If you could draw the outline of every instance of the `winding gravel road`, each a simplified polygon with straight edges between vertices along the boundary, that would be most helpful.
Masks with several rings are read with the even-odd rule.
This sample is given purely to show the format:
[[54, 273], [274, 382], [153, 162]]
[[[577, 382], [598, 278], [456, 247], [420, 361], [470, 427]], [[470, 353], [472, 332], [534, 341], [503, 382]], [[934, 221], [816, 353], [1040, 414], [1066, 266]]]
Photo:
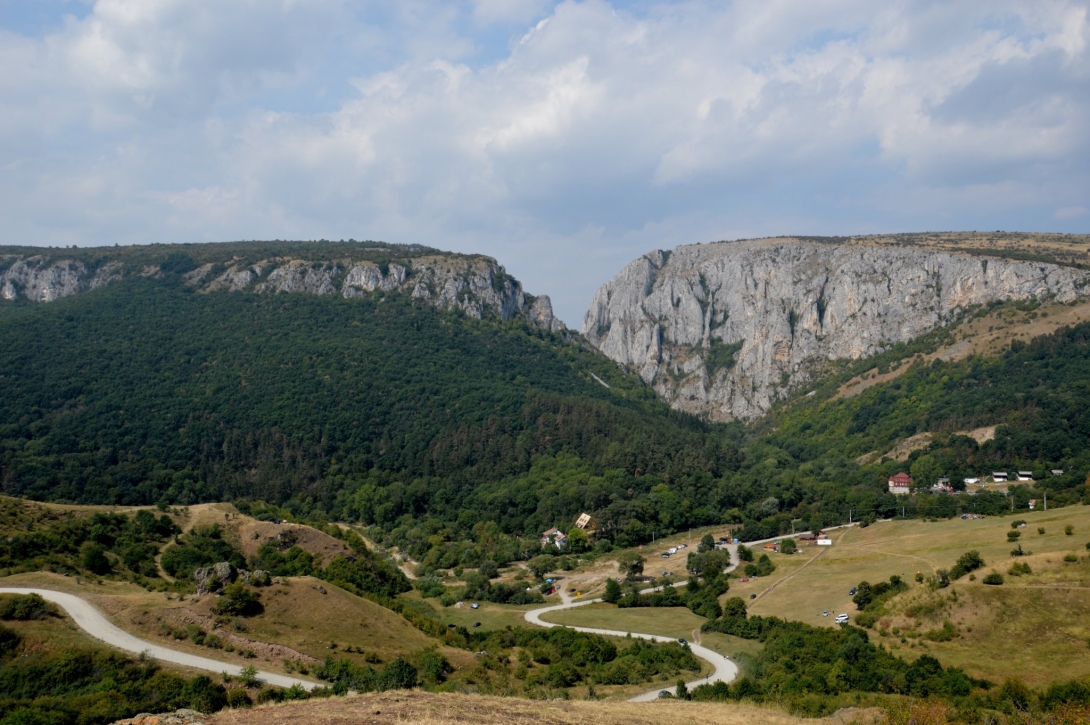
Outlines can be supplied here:
[[[141, 639], [117, 627], [107, 620], [104, 615], [89, 602], [78, 596], [48, 589], [0, 587], [0, 594], [26, 594], [35, 593], [63, 608], [77, 625], [93, 637], [120, 649], [137, 654], [144, 653], [156, 659], [216, 673], [226, 672], [235, 676], [240, 674], [242, 666], [223, 662], [164, 647]], [[308, 691], [318, 687], [318, 683], [269, 672], [257, 671], [257, 677], [260, 682], [281, 687], [299, 685]]]

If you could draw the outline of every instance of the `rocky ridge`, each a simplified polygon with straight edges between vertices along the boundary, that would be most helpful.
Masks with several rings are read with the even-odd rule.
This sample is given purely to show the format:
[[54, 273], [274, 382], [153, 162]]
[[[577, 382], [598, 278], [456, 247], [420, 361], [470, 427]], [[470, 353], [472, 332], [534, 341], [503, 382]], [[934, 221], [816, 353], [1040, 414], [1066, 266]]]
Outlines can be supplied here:
[[1055, 264], [988, 257], [915, 247], [832, 244], [784, 238], [683, 246], [671, 251], [655, 250], [633, 261], [597, 291], [582, 324], [585, 337], [607, 356], [642, 376], [672, 407], [716, 420], [751, 419], [767, 412], [777, 399], [808, 384], [819, 366], [832, 360], [864, 358], [953, 321], [966, 309], [996, 301], [1032, 299], [1068, 302], [1090, 295], [1090, 272]]
[[[181, 275], [184, 283], [202, 293], [227, 292], [249, 292], [261, 294], [296, 293], [358, 297], [375, 293], [404, 293], [421, 302], [445, 309], [457, 309], [478, 320], [489, 316], [504, 321], [519, 317], [538, 327], [555, 332], [567, 329], [553, 314], [550, 297], [525, 294], [520, 282], [507, 274], [495, 260], [487, 257], [435, 254], [382, 263], [347, 259], [339, 261], [312, 261], [296, 258], [272, 258], [253, 263], [204, 264]], [[48, 302], [106, 285], [132, 274], [155, 278], [164, 275], [160, 265], [146, 265], [137, 270], [116, 259], [94, 267], [79, 259], [54, 259], [39, 255], [0, 255], [0, 298], [7, 300], [25, 299], [36, 302]]]

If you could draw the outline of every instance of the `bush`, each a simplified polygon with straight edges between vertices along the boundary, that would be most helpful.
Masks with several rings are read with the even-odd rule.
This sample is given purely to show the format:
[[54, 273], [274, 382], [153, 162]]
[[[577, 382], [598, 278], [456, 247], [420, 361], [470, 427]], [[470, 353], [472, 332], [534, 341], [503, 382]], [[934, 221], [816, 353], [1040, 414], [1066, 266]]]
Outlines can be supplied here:
[[1004, 583], [1004, 579], [1002, 575], [996, 572], [992, 572], [983, 578], [983, 583], [987, 585], [1001, 585]]
[[182, 694], [188, 702], [190, 708], [208, 714], [216, 712], [227, 705], [227, 691], [223, 686], [214, 682], [207, 676], [202, 675], [195, 678], [186, 685]]
[[1007, 573], [1012, 576], [1019, 576], [1031, 574], [1032, 570], [1029, 564], [1025, 562], [1015, 562]]
[[738, 556], [740, 561], [747, 562], [754, 562], [754, 555], [751, 549], [742, 544], [739, 544], [738, 549]]
[[96, 543], [90, 542], [85, 542], [80, 549], [80, 556], [82, 567], [96, 575], [103, 575], [109, 573], [112, 567], [106, 555], [104, 547]]
[[222, 595], [218, 598], [211, 608], [215, 614], [230, 616], [251, 616], [259, 613], [264, 610], [260, 602], [260, 595], [250, 590], [239, 582], [235, 582], [225, 587]]
[[1072, 536], [1074, 532], [1074, 526], [1072, 525], [1067, 525], [1064, 530], [1065, 534], [1065, 535]]
[[789, 555], [795, 553], [797, 550], [797, 545], [794, 539], [787, 538], [783, 540], [780, 545], [780, 553]]
[[602, 597], [603, 601], [610, 603], [616, 604], [622, 595], [621, 587], [612, 577], [607, 581], [605, 591]]
[[1064, 561], [1070, 563], [1077, 562], [1077, 556], [1073, 553], [1069, 553], [1064, 556]]
[[1012, 543], [1018, 540], [1021, 535], [1020, 531], [1015, 530], [1013, 531], [1008, 531], [1007, 536], [1008, 542]]
[[234, 709], [245, 708], [249, 708], [254, 704], [245, 689], [232, 689], [227, 692], [227, 705]]
[[4, 656], [13, 651], [19, 644], [21, 640], [18, 634], [10, 628], [0, 625], [0, 656]]
[[949, 572], [949, 576], [951, 580], [956, 580], [967, 574], [983, 567], [985, 563], [983, 559], [977, 550], [971, 550], [960, 556], [956, 563]]
[[1010, 525], [1010, 529], [1016, 529], [1026, 524], [1026, 521], [1021, 519], [1017, 519], [1012, 521]]
[[256, 686], [258, 683], [256, 667], [248, 665], [240, 669], [239, 678], [240, 682], [247, 688]]
[[1038, 526], [1037, 531], [1039, 535], [1044, 535], [1046, 532], [1044, 527], [1039, 527]]
[[0, 620], [14, 620], [23, 621], [44, 619], [50, 616], [60, 616], [56, 605], [46, 601], [39, 595], [35, 593], [26, 595], [0, 595]]

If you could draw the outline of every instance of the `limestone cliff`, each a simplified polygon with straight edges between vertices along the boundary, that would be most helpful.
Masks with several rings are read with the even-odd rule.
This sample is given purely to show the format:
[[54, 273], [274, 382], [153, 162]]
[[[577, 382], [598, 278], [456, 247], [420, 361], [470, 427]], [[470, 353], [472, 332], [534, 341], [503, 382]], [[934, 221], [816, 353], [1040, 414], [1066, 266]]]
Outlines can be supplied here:
[[[507, 274], [495, 260], [481, 255], [411, 254], [399, 260], [377, 262], [348, 258], [317, 261], [288, 257], [274, 257], [251, 263], [230, 259], [225, 262], [208, 262], [183, 272], [181, 281], [201, 293], [248, 292], [263, 294], [296, 293], [358, 297], [375, 293], [404, 293], [425, 304], [447, 309], [456, 308], [475, 319], [490, 318], [506, 321], [518, 317], [538, 327], [554, 331], [567, 329], [553, 314], [550, 297], [526, 295], [520, 282]], [[0, 254], [0, 298], [8, 300], [25, 299], [38, 302], [47, 302], [102, 286], [134, 274], [149, 277], [162, 277], [162, 265], [125, 263], [125, 257], [94, 263], [53, 255]]]
[[767, 411], [777, 398], [810, 382], [816, 366], [829, 360], [861, 358], [881, 351], [896, 342], [909, 340], [950, 321], [968, 307], [999, 300], [1030, 299], [1074, 300], [1089, 293], [1090, 274], [1072, 267], [897, 245], [832, 244], [784, 238], [687, 246], [649, 253], [632, 262], [596, 292], [583, 324], [583, 334], [608, 357], [640, 374], [673, 407], [721, 421], [753, 418]]

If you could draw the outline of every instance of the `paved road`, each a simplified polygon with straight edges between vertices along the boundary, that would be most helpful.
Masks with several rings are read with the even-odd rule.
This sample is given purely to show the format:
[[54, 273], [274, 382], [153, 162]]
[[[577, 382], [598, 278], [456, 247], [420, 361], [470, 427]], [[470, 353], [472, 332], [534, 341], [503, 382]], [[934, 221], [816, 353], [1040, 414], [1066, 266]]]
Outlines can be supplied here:
[[[688, 644], [693, 654], [713, 665], [713, 671], [709, 676], [685, 683], [689, 688], [721, 681], [728, 683], [734, 680], [738, 674], [737, 666], [724, 656], [693, 641]], [[572, 601], [565, 592], [560, 592], [562, 604], [527, 611], [524, 616], [528, 622], [544, 627], [569, 626], [543, 621], [541, 614], [573, 608], [602, 601], [600, 598]], [[644, 633], [572, 626], [571, 629], [582, 632], [602, 635], [623, 637], [627, 635], [656, 642], [670, 642], [675, 640], [669, 637]], [[662, 687], [631, 698], [630, 701], [637, 702], [652, 701], [658, 698]], [[737, 547], [730, 545], [731, 564], [725, 571], [732, 571], [738, 564]], [[643, 593], [655, 591], [658, 587], [643, 590]], [[674, 690], [673, 686], [665, 689]]]
[[[240, 674], [242, 666], [223, 662], [167, 648], [141, 639], [117, 627], [107, 620], [103, 614], [87, 601], [78, 596], [49, 589], [0, 587], [0, 594], [22, 594], [37, 593], [45, 599], [62, 607], [76, 623], [80, 627], [93, 637], [120, 649], [137, 654], [146, 652], [150, 656], [156, 659], [217, 673]], [[314, 682], [269, 672], [259, 671], [256, 676], [261, 682], [281, 687], [289, 687], [298, 684], [308, 691], [320, 685]]]

